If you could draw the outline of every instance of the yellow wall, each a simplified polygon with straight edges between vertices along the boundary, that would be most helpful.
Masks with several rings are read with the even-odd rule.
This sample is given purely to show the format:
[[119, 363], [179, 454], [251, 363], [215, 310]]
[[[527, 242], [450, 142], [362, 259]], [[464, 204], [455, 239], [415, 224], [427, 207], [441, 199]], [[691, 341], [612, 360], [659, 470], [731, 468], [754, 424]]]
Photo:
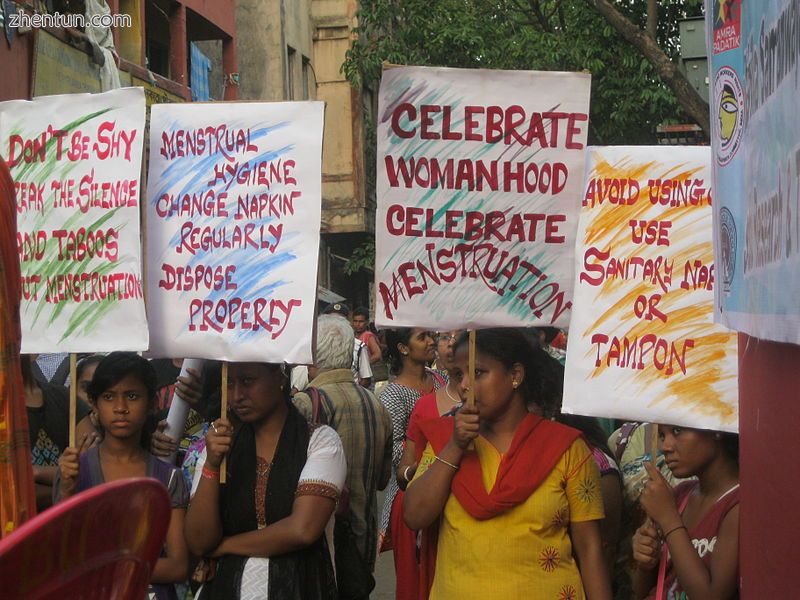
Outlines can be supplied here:
[[369, 231], [373, 229], [372, 220], [367, 218], [364, 187], [363, 116], [360, 94], [354, 91], [344, 77], [341, 68], [352, 39], [351, 29], [355, 24], [357, 4], [354, 0], [314, 0], [312, 4], [312, 15], [316, 30], [314, 42], [314, 66], [317, 77], [317, 98], [326, 102], [326, 113], [323, 152], [323, 217], [327, 223], [329, 232], [336, 233]]
[[[363, 166], [363, 127], [360, 94], [353, 91], [340, 70], [351, 42], [351, 30], [355, 23], [356, 0], [238, 0], [236, 4], [237, 54], [241, 76], [240, 99], [268, 101], [303, 100], [303, 62], [306, 58], [307, 98], [326, 101], [325, 126], [323, 145], [323, 219], [328, 233], [362, 232], [373, 229], [372, 219], [366, 217]], [[293, 57], [288, 53], [289, 48], [294, 50]]]

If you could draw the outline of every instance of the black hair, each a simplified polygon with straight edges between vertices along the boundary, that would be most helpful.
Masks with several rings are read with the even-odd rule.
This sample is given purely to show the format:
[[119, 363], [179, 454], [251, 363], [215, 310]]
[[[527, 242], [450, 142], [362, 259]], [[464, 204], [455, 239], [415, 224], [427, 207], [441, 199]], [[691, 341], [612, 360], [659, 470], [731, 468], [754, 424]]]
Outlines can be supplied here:
[[92, 354], [82, 358], [77, 361], [76, 366], [76, 380], [80, 380], [86, 368], [94, 364], [98, 364], [105, 356], [101, 354]]
[[[87, 394], [91, 402], [95, 404], [100, 395], [126, 377], [131, 375], [137, 378], [146, 387], [149, 413], [155, 406], [158, 387], [156, 371], [150, 362], [134, 352], [113, 352], [102, 358], [98, 364], [92, 379], [87, 388]], [[156, 420], [148, 418], [143, 429], [140, 442], [142, 447], [149, 452], [150, 448], [150, 439], [154, 430], [151, 425]]]
[[544, 343], [549, 344], [557, 337], [560, 332], [560, 329], [553, 327], [542, 327], [537, 330], [544, 335]]
[[369, 320], [369, 312], [368, 308], [362, 306], [355, 308], [355, 309], [352, 313], [352, 317], [361, 316], [363, 316], [368, 322]]
[[389, 367], [392, 374], [399, 375], [402, 369], [402, 356], [397, 346], [400, 344], [408, 345], [411, 338], [412, 328], [398, 328], [394, 329], [389, 329], [385, 330], [386, 343], [388, 348], [387, 355], [387, 359], [389, 362]]
[[[526, 403], [535, 403], [541, 410], [543, 416], [549, 418], [556, 414], [561, 404], [563, 390], [564, 368], [560, 363], [549, 356], [538, 343], [533, 343], [521, 330], [509, 328], [493, 328], [476, 331], [476, 351], [491, 357], [503, 364], [507, 369], [511, 369], [516, 362], [524, 366], [525, 374], [520, 390]], [[469, 334], [465, 331], [455, 343], [455, 350], [468, 342]]]
[[592, 446], [599, 449], [609, 456], [614, 457], [608, 445], [607, 438], [597, 419], [593, 417], [560, 413], [556, 419], [559, 422], [582, 432], [588, 443]]
[[20, 367], [22, 376], [23, 384], [28, 386], [31, 382], [35, 381], [32, 370], [32, 358], [30, 354], [20, 354]]
[[291, 386], [288, 368], [284, 363], [262, 363], [267, 367], [280, 373], [286, 381], [282, 387], [282, 394], [284, 401], [288, 404], [292, 404]]
[[739, 435], [735, 433], [725, 432], [721, 432], [721, 436], [720, 441], [723, 452], [738, 465], [739, 463]]

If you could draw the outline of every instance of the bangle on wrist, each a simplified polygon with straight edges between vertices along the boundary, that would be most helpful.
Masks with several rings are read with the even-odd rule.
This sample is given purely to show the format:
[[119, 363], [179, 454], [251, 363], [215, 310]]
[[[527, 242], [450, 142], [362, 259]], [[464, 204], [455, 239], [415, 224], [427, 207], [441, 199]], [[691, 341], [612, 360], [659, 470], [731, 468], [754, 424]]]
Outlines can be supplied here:
[[403, 478], [406, 482], [410, 482], [410, 479], [408, 475], [408, 472], [411, 467], [410, 465], [405, 467], [402, 473]]
[[680, 526], [675, 527], [667, 532], [662, 536], [663, 540], [666, 541], [669, 535], [680, 529], [683, 529], [688, 531], [685, 525], [678, 525]]
[[219, 479], [220, 471], [204, 465], [201, 473], [201, 477], [209, 479]]
[[434, 458], [435, 460], [440, 462], [446, 465], [452, 469], [456, 471], [459, 469], [459, 466], [449, 462], [437, 455], [435, 455]]

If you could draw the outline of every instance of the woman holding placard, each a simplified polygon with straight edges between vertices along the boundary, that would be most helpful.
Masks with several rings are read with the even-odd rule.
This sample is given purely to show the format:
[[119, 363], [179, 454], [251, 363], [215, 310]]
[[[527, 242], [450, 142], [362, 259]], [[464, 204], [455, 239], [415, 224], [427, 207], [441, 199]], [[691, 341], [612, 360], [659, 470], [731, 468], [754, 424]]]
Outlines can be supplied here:
[[188, 499], [186, 485], [180, 471], [149, 453], [149, 436], [145, 430], [148, 417], [155, 409], [156, 395], [156, 374], [148, 361], [133, 352], [113, 352], [99, 361], [87, 392], [104, 435], [102, 443], [82, 453], [85, 439], [79, 448], [67, 448], [60, 458], [54, 493], [55, 501], [62, 500], [88, 488], [121, 479], [136, 477], [151, 477], [157, 479], [166, 487], [171, 499], [172, 509], [163, 555], [157, 562], [151, 577], [151, 590], [159, 600], [177, 600], [174, 584], [184, 582], [188, 576], [189, 560], [187, 545], [183, 535], [183, 525]]
[[677, 478], [697, 477], [697, 480], [683, 482], [673, 490], [661, 473], [651, 464], [645, 464], [649, 477], [640, 497], [640, 503], [650, 519], [636, 531], [633, 540], [633, 555], [638, 565], [634, 586], [637, 598], [664, 598], [680, 600], [695, 598], [728, 600], [738, 598], [739, 474], [738, 461], [738, 435], [693, 429], [667, 425], [659, 425], [660, 444], [668, 466]]
[[[413, 529], [424, 529], [439, 521], [437, 552], [429, 597], [433, 600], [479, 597], [513, 599], [566, 598], [608, 600], [612, 595], [603, 557], [599, 522], [603, 517], [599, 473], [587, 445], [576, 430], [543, 418], [528, 409], [534, 403], [546, 414], [551, 413], [558, 382], [551, 377], [545, 352], [532, 346], [518, 329], [492, 329], [477, 331], [474, 382], [475, 408], [465, 405], [454, 417], [427, 421], [421, 427], [427, 443], [416, 474], [406, 492], [404, 506], [406, 523]], [[461, 376], [461, 396], [468, 397], [468, 337], [462, 336], [456, 344], [454, 376]]]
[[[281, 365], [259, 363], [232, 363], [229, 368], [228, 387], [232, 411], [240, 425], [236, 430], [225, 416], [213, 422], [206, 437], [206, 448], [196, 467], [194, 491], [186, 519], [186, 539], [193, 554], [218, 558], [215, 576], [203, 586], [200, 600], [238, 598], [295, 598], [309, 600], [336, 599], [336, 583], [329, 549], [332, 545], [330, 521], [346, 476], [346, 462], [341, 442], [335, 431], [328, 427], [310, 425], [291, 403], [288, 380]], [[220, 468], [227, 455], [227, 484], [220, 484]]]
[[402, 514], [402, 496], [397, 483], [397, 470], [403, 454], [411, 414], [420, 398], [446, 385], [446, 380], [438, 373], [426, 367], [435, 359], [435, 343], [431, 332], [421, 328], [400, 328], [386, 331], [390, 371], [397, 377], [383, 388], [378, 399], [387, 409], [391, 417], [393, 432], [392, 464], [395, 476], [390, 481], [382, 513], [380, 537], [382, 550], [392, 549], [396, 574], [396, 600], [417, 600], [418, 565], [416, 554], [416, 534], [405, 526]]

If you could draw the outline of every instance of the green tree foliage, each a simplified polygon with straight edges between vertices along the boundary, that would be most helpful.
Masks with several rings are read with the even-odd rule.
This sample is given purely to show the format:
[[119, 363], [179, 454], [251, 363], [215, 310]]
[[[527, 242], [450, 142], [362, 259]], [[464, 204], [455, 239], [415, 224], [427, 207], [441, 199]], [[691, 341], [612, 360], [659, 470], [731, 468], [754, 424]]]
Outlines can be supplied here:
[[[650, 62], [635, 48], [623, 39], [586, 0], [361, 0], [357, 35], [343, 68], [352, 85], [377, 88], [383, 62], [399, 64], [501, 69], [589, 71], [593, 74], [590, 123], [590, 143], [607, 145], [654, 143], [656, 127], [660, 122], [687, 121], [674, 95], [658, 76]], [[703, 0], [660, 0], [657, 42], [666, 55], [674, 59], [678, 56], [678, 19], [701, 14]], [[647, 1], [642, 0], [616, 0], [615, 7], [633, 23], [645, 29]]]

